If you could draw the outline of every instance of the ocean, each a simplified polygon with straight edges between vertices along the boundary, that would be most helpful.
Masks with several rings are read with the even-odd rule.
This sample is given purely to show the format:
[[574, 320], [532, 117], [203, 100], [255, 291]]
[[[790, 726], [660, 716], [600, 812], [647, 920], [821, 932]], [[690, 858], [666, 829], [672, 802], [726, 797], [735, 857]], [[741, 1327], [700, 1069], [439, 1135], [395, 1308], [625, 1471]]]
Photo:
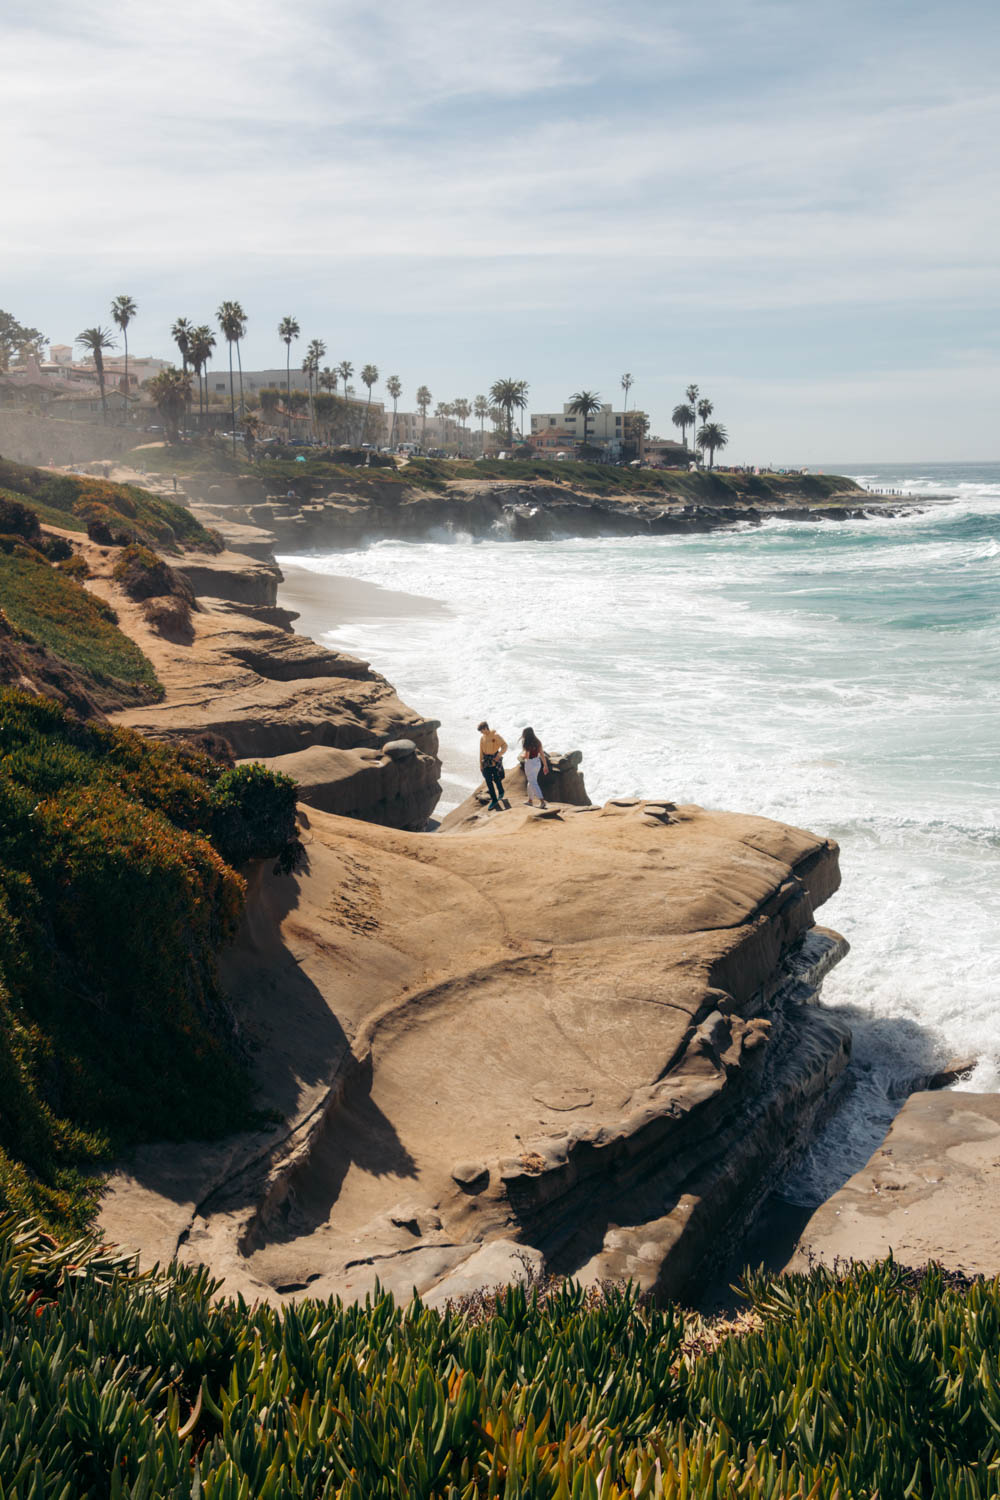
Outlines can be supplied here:
[[530, 723], [551, 750], [580, 749], [590, 797], [646, 795], [776, 817], [839, 840], [843, 886], [817, 918], [847, 936], [853, 951], [825, 983], [822, 1002], [847, 1017], [854, 1031], [854, 1057], [845, 1101], [781, 1190], [803, 1206], [820, 1201], [865, 1162], [884, 1134], [909, 1081], [958, 1056], [977, 1059], [968, 1088], [1000, 1088], [1000, 464], [908, 467], [829, 465], [874, 489], [906, 491], [929, 502], [920, 512], [859, 522], [769, 522], [705, 535], [540, 542], [476, 541], [457, 535], [426, 543], [384, 542], [363, 550], [294, 558], [318, 574], [345, 575], [448, 603], [448, 610], [372, 616], [333, 628], [322, 640], [371, 660], [412, 706], [440, 718], [447, 808], [476, 782], [476, 723], [485, 716], [511, 742]]

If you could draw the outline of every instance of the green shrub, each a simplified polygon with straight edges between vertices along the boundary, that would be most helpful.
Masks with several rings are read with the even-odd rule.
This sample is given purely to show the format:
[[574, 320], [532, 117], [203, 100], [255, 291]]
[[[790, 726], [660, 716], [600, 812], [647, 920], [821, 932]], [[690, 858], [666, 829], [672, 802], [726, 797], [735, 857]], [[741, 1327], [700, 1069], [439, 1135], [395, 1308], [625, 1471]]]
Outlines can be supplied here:
[[242, 909], [243, 885], [199, 829], [211, 821], [211, 788], [200, 773], [220, 774], [216, 763], [196, 754], [178, 754], [123, 731], [102, 729], [73, 720], [50, 701], [6, 689], [0, 691], [0, 1184], [6, 1200], [57, 1221], [85, 1216], [90, 1163], [127, 1141], [220, 1132], [246, 1116], [249, 1082], [233, 1051], [228, 1007], [215, 975], [215, 953], [234, 934]]
[[74, 553], [68, 558], [58, 564], [59, 572], [80, 582], [90, 577], [90, 569], [84, 558], [80, 554]]
[[227, 862], [237, 866], [252, 858], [274, 858], [285, 873], [294, 869], [301, 855], [301, 844], [296, 835], [296, 783], [290, 778], [255, 763], [237, 766], [222, 773], [213, 790], [211, 827], [213, 841]]
[[194, 597], [190, 586], [161, 558], [154, 551], [133, 542], [125, 548], [116, 560], [113, 570], [113, 577], [133, 600], [140, 601], [157, 596], [175, 595], [192, 605]]
[[36, 514], [29, 507], [0, 493], [0, 533], [7, 535], [16, 535], [32, 543], [39, 541], [41, 534], [39, 520]]

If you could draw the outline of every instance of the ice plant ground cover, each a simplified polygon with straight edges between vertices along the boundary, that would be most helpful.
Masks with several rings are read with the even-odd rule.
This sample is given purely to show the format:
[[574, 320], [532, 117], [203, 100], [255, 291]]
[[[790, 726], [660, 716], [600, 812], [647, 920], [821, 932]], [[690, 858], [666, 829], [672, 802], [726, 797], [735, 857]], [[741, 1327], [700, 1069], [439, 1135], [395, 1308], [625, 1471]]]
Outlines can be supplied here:
[[786, 1278], [748, 1278], [749, 1316], [713, 1330], [675, 1308], [644, 1307], [626, 1287], [586, 1293], [570, 1283], [510, 1289], [442, 1313], [378, 1295], [359, 1307], [307, 1301], [279, 1310], [220, 1299], [206, 1271], [173, 1268], [144, 1275], [109, 1247], [85, 1240], [60, 1248], [30, 1224], [10, 1216], [0, 1222], [0, 1496], [212, 1498], [326, 1497], [330, 1500], [476, 1500], [480, 1497], [717, 1500], [727, 1497], [950, 1497], [985, 1500], [1000, 1483], [1000, 1391], [997, 1379], [1000, 1283], [947, 1278], [935, 1267], [914, 1274], [888, 1262]]

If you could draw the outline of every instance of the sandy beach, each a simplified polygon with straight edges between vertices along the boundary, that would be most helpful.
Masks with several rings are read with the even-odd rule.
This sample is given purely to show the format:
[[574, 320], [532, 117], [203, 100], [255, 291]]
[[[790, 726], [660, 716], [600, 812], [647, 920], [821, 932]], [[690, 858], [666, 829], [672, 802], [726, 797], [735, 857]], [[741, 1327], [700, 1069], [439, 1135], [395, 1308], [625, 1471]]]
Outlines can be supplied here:
[[415, 594], [390, 590], [373, 583], [339, 574], [319, 572], [281, 558], [283, 580], [277, 593], [280, 607], [297, 611], [296, 631], [317, 640], [326, 632], [346, 623], [361, 620], [423, 617], [450, 613], [449, 606], [442, 601]]

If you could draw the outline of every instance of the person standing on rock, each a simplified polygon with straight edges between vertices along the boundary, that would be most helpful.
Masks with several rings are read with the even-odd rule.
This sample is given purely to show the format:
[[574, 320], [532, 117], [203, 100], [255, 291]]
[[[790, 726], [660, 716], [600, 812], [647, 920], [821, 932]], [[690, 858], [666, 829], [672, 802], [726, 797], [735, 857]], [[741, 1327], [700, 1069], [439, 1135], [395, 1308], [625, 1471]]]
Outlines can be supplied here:
[[509, 748], [498, 732], [491, 729], [486, 721], [482, 721], [477, 727], [481, 735], [480, 744], [480, 759], [481, 771], [491, 799], [487, 810], [493, 811], [500, 810], [504, 778], [503, 755]]
[[519, 755], [525, 774], [528, 792], [527, 806], [533, 805], [533, 797], [537, 797], [540, 807], [545, 808], [547, 804], [541, 791], [538, 778], [540, 772], [549, 773], [550, 766], [541, 743], [531, 726], [524, 728], [522, 736], [522, 750]]

